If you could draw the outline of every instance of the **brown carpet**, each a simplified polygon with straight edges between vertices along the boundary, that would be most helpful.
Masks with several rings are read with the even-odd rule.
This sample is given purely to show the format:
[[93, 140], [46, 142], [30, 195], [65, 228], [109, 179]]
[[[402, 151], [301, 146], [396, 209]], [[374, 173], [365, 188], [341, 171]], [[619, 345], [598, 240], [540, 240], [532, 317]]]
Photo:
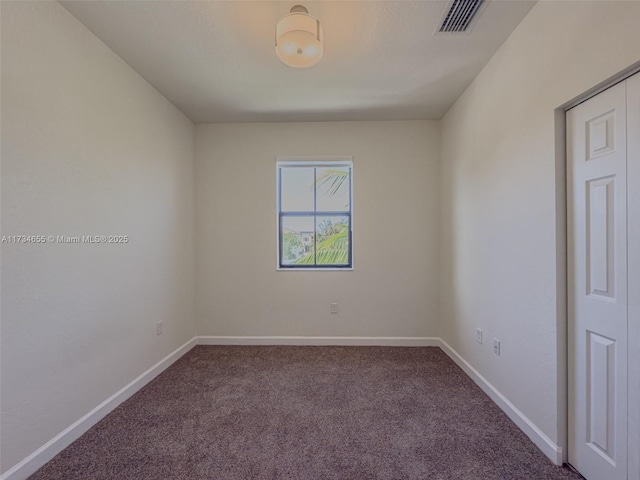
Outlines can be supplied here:
[[36, 473], [30, 479], [90, 480], [301, 479], [433, 479], [492, 479], [580, 479], [579, 475], [553, 465], [474, 383], [438, 348], [342, 347], [274, 347], [198, 346], [122, 405]]

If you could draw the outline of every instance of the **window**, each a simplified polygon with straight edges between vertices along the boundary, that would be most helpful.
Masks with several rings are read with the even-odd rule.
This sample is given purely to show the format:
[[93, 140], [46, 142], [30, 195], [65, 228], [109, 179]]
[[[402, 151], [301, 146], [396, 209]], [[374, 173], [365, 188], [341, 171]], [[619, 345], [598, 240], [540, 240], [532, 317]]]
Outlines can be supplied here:
[[338, 160], [308, 160], [292, 159], [283, 160], [279, 158], [277, 165], [278, 256], [278, 269], [352, 269], [352, 162], [349, 157]]

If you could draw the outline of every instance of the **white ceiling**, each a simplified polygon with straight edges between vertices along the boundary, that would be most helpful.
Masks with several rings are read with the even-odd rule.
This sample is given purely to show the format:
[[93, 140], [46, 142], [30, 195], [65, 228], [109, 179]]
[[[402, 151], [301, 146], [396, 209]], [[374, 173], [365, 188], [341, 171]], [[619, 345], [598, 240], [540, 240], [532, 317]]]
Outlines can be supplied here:
[[294, 70], [280, 63], [275, 56], [274, 41], [275, 24], [297, 2], [293, 1], [177, 1], [76, 0], [60, 2], [107, 45], [196, 123], [225, 122], [436, 119], [445, 113], [533, 6], [534, 1], [514, 0], [490, 1], [470, 34], [462, 35], [432, 35], [449, 3], [445, 0], [399, 1], [301, 1], [321, 23], [324, 31], [325, 52], [320, 64], [305, 70]]

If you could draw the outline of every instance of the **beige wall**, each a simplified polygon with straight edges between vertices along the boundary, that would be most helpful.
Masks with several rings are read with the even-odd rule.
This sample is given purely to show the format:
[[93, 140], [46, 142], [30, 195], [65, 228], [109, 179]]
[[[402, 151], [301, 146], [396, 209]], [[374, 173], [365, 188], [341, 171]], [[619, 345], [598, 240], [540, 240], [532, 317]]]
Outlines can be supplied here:
[[[640, 2], [587, 1], [583, 2], [541, 1], [531, 11], [442, 121], [443, 207], [443, 297], [440, 335], [556, 444], [563, 445], [565, 432], [563, 414], [566, 383], [564, 368], [564, 278], [556, 272], [563, 269], [563, 242], [562, 163], [556, 173], [556, 140], [564, 138], [561, 130], [557, 132], [553, 110], [640, 59]], [[499, 337], [502, 349], [500, 358], [492, 353], [491, 338]], [[486, 342], [481, 346], [475, 342], [475, 328], [483, 328]], [[556, 180], [559, 184], [559, 199], [556, 203]]]
[[[196, 126], [197, 189], [197, 313], [199, 334], [219, 336], [315, 336], [416, 337], [433, 336], [437, 333], [438, 277], [438, 219], [439, 131], [437, 121], [410, 121], [406, 122], [353, 122], [210, 125]], [[277, 155], [352, 155], [354, 164], [354, 271], [276, 271], [276, 159]], [[339, 302], [339, 315], [330, 315], [330, 302]]]
[[[543, 2], [538, 3], [442, 121], [205, 125], [195, 127], [184, 116], [55, 2], [2, 2], [2, 235], [38, 234], [69, 235], [129, 235], [127, 245], [2, 245], [2, 426], [1, 472], [7, 470], [194, 335], [251, 336], [442, 337], [557, 445], [563, 444], [563, 283], [557, 246], [562, 244], [561, 170], [557, 169], [555, 108], [640, 59], [640, 2]], [[275, 160], [277, 155], [353, 155], [354, 165], [354, 270], [347, 272], [294, 272], [276, 271]], [[502, 340], [502, 355], [496, 358], [490, 350], [493, 336]], [[484, 329], [485, 345], [474, 343], [476, 327]], [[158, 320], [165, 322], [165, 334], [154, 335]], [[339, 302], [340, 314], [330, 315], [329, 303]]]
[[[2, 2], [2, 100], [2, 235], [129, 235], [128, 244], [2, 244], [1, 367], [2, 439], [1, 468], [4, 473], [131, 381], [195, 335], [194, 309], [193, 160], [193, 124], [56, 2]], [[156, 321], [165, 323], [164, 334], [156, 337]]]

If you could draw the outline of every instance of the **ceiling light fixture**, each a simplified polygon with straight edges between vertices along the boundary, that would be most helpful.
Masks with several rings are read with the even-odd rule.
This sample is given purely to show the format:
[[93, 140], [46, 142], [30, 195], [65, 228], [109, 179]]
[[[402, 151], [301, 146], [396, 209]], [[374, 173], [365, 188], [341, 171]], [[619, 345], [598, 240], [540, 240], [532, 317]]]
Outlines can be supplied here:
[[323, 54], [323, 35], [321, 26], [319, 21], [308, 14], [307, 8], [301, 5], [295, 5], [286, 16], [279, 21], [276, 28], [276, 54], [279, 60], [289, 67], [301, 69], [313, 66], [319, 62]]

